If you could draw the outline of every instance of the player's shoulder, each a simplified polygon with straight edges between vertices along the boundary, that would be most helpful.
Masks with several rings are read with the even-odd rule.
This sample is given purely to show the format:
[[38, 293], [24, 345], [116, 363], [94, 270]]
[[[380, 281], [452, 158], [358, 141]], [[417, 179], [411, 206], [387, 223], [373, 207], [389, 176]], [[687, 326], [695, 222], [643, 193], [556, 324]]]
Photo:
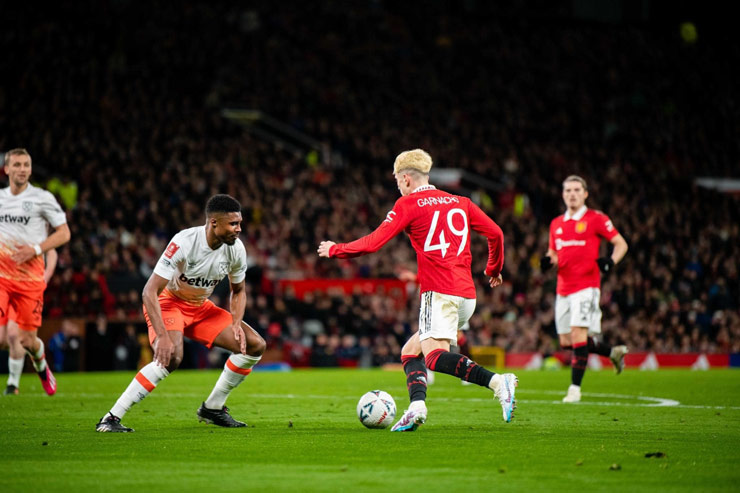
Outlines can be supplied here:
[[608, 215], [602, 211], [596, 209], [592, 209], [588, 208], [586, 212], [586, 217], [589, 218], [597, 219], [607, 218], [608, 220]]
[[176, 243], [180, 247], [188, 247], [194, 244], [197, 240], [199, 234], [204, 227], [202, 226], [193, 227], [184, 229], [175, 234], [171, 239], [171, 243]]
[[29, 184], [27, 192], [29, 198], [36, 200], [47, 202], [56, 202], [55, 196], [49, 191], [43, 188], [39, 187]]

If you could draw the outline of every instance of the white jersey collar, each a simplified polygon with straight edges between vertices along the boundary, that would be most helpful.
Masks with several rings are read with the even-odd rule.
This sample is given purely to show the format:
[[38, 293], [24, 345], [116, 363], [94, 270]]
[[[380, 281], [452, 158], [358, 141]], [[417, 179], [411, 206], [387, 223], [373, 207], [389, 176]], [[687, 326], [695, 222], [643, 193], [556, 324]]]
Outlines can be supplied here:
[[429, 184], [425, 185], [423, 185], [418, 187], [411, 192], [412, 194], [415, 193], [419, 192], [432, 190], [436, 190], [436, 186]]
[[576, 211], [573, 215], [570, 215], [570, 213], [568, 210], [564, 215], [564, 221], [567, 221], [572, 219], [575, 220], [579, 220], [583, 218], [588, 209], [584, 204], [583, 206]]

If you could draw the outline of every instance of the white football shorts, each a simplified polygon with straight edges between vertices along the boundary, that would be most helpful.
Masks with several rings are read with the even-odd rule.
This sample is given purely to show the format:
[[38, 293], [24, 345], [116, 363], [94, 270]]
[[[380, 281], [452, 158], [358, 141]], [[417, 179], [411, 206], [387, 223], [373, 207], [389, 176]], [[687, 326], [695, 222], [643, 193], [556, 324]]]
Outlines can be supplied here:
[[558, 334], [570, 334], [572, 327], [588, 327], [589, 334], [601, 334], [601, 321], [602, 313], [599, 305], [600, 299], [600, 289], [596, 288], [587, 288], [565, 296], [557, 295], [555, 305], [555, 314], [556, 330]]
[[419, 337], [420, 341], [431, 338], [450, 341], [454, 346], [457, 342], [457, 330], [465, 330], [469, 327], [468, 322], [475, 309], [476, 300], [452, 295], [443, 294], [431, 291], [422, 293], [421, 298], [419, 321]]

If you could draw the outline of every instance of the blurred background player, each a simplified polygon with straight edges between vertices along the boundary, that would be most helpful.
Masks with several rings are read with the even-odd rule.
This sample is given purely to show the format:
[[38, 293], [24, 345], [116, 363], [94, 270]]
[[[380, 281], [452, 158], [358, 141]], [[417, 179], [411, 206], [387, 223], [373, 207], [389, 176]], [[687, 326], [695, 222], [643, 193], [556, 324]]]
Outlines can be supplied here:
[[[593, 338], [601, 333], [600, 285], [601, 281], [600, 271], [607, 274], [621, 261], [628, 249], [627, 243], [614, 227], [611, 220], [602, 212], [588, 209], [584, 203], [588, 195], [586, 180], [578, 176], [572, 175], [564, 179], [562, 196], [567, 208], [566, 212], [553, 220], [550, 225], [548, 254], [543, 259], [543, 268], [547, 269], [551, 265], [556, 265], [558, 270], [555, 321], [560, 344], [563, 349], [572, 349], [571, 370], [571, 384], [563, 401], [569, 403], [581, 401], [581, 384], [587, 365], [589, 352], [610, 357], [618, 374], [622, 371], [627, 347], [622, 345], [611, 347]], [[610, 257], [599, 258], [599, 250], [602, 238], [608, 240], [614, 247]]]
[[[15, 322], [19, 328], [18, 337], [21, 346], [30, 356], [46, 393], [52, 396], [56, 391], [56, 381], [45, 359], [44, 342], [36, 335], [42, 322], [43, 297], [47, 279], [43, 254], [66, 243], [70, 240], [70, 231], [66, 221], [66, 215], [52, 194], [29, 183], [32, 172], [31, 156], [25, 149], [17, 148], [5, 153], [4, 168], [9, 180], [9, 186], [0, 190], [0, 324], [6, 325], [7, 321]], [[23, 356], [19, 357], [17, 343], [9, 341], [10, 351], [9, 367], [11, 376], [21, 374], [23, 366]], [[16, 393], [18, 386], [16, 381], [12, 390], [10, 381], [5, 393]], [[48, 227], [55, 229], [48, 235]], [[1, 331], [5, 334], [13, 330]]]
[[[246, 250], [239, 237], [241, 230], [241, 205], [233, 198], [224, 194], [211, 197], [206, 204], [206, 225], [185, 229], [174, 236], [160, 258], [143, 291], [143, 308], [155, 359], [140, 370], [112, 408], [96, 425], [97, 432], [131, 432], [135, 430], [121, 425], [120, 420], [131, 407], [142, 400], [165, 378], [179, 366], [183, 356], [183, 335], [199, 342], [210, 348], [214, 346], [225, 348], [233, 353], [227, 360], [222, 373], [209, 397], [197, 411], [198, 420], [224, 427], [246, 427], [245, 423], [235, 420], [228, 412], [225, 402], [230, 392], [242, 382], [260, 359], [265, 349], [265, 342], [259, 334], [243, 321], [246, 306], [245, 275], [247, 268]], [[231, 287], [230, 312], [216, 306], [209, 298], [217, 284], [228, 275]]]
[[500, 285], [504, 257], [503, 234], [500, 227], [467, 198], [444, 192], [429, 184], [429, 172], [433, 164], [430, 155], [419, 148], [399, 154], [394, 163], [394, 176], [401, 195], [381, 225], [372, 233], [350, 243], [338, 244], [332, 241], [321, 241], [318, 250], [319, 257], [349, 258], [375, 252], [403, 230], [407, 233], [417, 254], [418, 278], [421, 294], [419, 329], [406, 343], [402, 349], [402, 358], [411, 404], [390, 431], [413, 431], [426, 421], [426, 369], [449, 374], [492, 390], [502, 406], [504, 420], [509, 422], [515, 407], [515, 388], [518, 382], [514, 374], [494, 374], [463, 355], [449, 352], [451, 344], [457, 341], [457, 333], [468, 321], [475, 309], [475, 289], [471, 273], [470, 228], [487, 237], [489, 246], [489, 256], [485, 272], [492, 288]]
[[[20, 330], [16, 321], [6, 319], [0, 320], [0, 348], [8, 350], [9, 354], [8, 361], [8, 365], [9, 371], [6, 388], [3, 393], [5, 395], [15, 395], [19, 394], [20, 380], [24, 365], [25, 351], [20, 342]], [[44, 256], [45, 260], [44, 281], [48, 285], [56, 267], [58, 255], [55, 249], [51, 249]]]

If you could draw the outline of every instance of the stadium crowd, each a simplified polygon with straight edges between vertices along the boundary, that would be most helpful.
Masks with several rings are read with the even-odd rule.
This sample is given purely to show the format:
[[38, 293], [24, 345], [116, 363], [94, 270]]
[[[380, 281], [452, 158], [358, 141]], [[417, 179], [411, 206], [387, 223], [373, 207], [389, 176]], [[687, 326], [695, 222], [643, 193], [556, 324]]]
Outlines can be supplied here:
[[[390, 173], [394, 156], [403, 149], [427, 148], [439, 168], [459, 168], [481, 178], [461, 186], [504, 230], [506, 241], [505, 286], [491, 291], [483, 274], [485, 241], [472, 243], [479, 304], [468, 337], [472, 344], [495, 344], [509, 351], [550, 353], [558, 347], [553, 324], [554, 272], [539, 272], [550, 220], [562, 212], [561, 181], [568, 174], [577, 173], [589, 180], [589, 206], [606, 212], [631, 246], [627, 257], [602, 284], [603, 334], [610, 343], [626, 343], [632, 351], [681, 352], [740, 352], [740, 204], [737, 196], [699, 188], [693, 180], [701, 176], [731, 177], [740, 167], [740, 112], [731, 67], [740, 60], [738, 46], [717, 35], [693, 44], [682, 41], [675, 25], [600, 24], [548, 16], [496, 15], [473, 3], [424, 9], [419, 2], [356, 1], [347, 9], [331, 1], [316, 7], [294, 2], [246, 8], [227, 2], [184, 2], [175, 13], [165, 2], [107, 2], [57, 6], [39, 13], [29, 5], [13, 4], [10, 22], [0, 35], [7, 52], [0, 63], [7, 75], [0, 91], [0, 149], [25, 146], [33, 157], [35, 180], [56, 192], [67, 211], [73, 240], [60, 251], [59, 267], [46, 292], [46, 316], [87, 318], [99, 334], [106, 320], [141, 322], [140, 290], [172, 233], [203, 221], [202, 203], [213, 193], [230, 193], [243, 204], [243, 239], [249, 254], [247, 318], [265, 337], [276, 358], [298, 365], [380, 364], [399, 361], [400, 345], [415, 329], [419, 299], [410, 283], [406, 307], [397, 308], [389, 297], [358, 292], [348, 296], [317, 292], [300, 299], [277, 285], [280, 279], [395, 277], [415, 262], [407, 239], [397, 237], [378, 255], [337, 262], [320, 261], [315, 251], [321, 239], [350, 240], [375, 229], [399, 195]], [[262, 137], [220, 116], [221, 107], [257, 108], [323, 143], [318, 152]], [[136, 338], [129, 327], [126, 342]]]

